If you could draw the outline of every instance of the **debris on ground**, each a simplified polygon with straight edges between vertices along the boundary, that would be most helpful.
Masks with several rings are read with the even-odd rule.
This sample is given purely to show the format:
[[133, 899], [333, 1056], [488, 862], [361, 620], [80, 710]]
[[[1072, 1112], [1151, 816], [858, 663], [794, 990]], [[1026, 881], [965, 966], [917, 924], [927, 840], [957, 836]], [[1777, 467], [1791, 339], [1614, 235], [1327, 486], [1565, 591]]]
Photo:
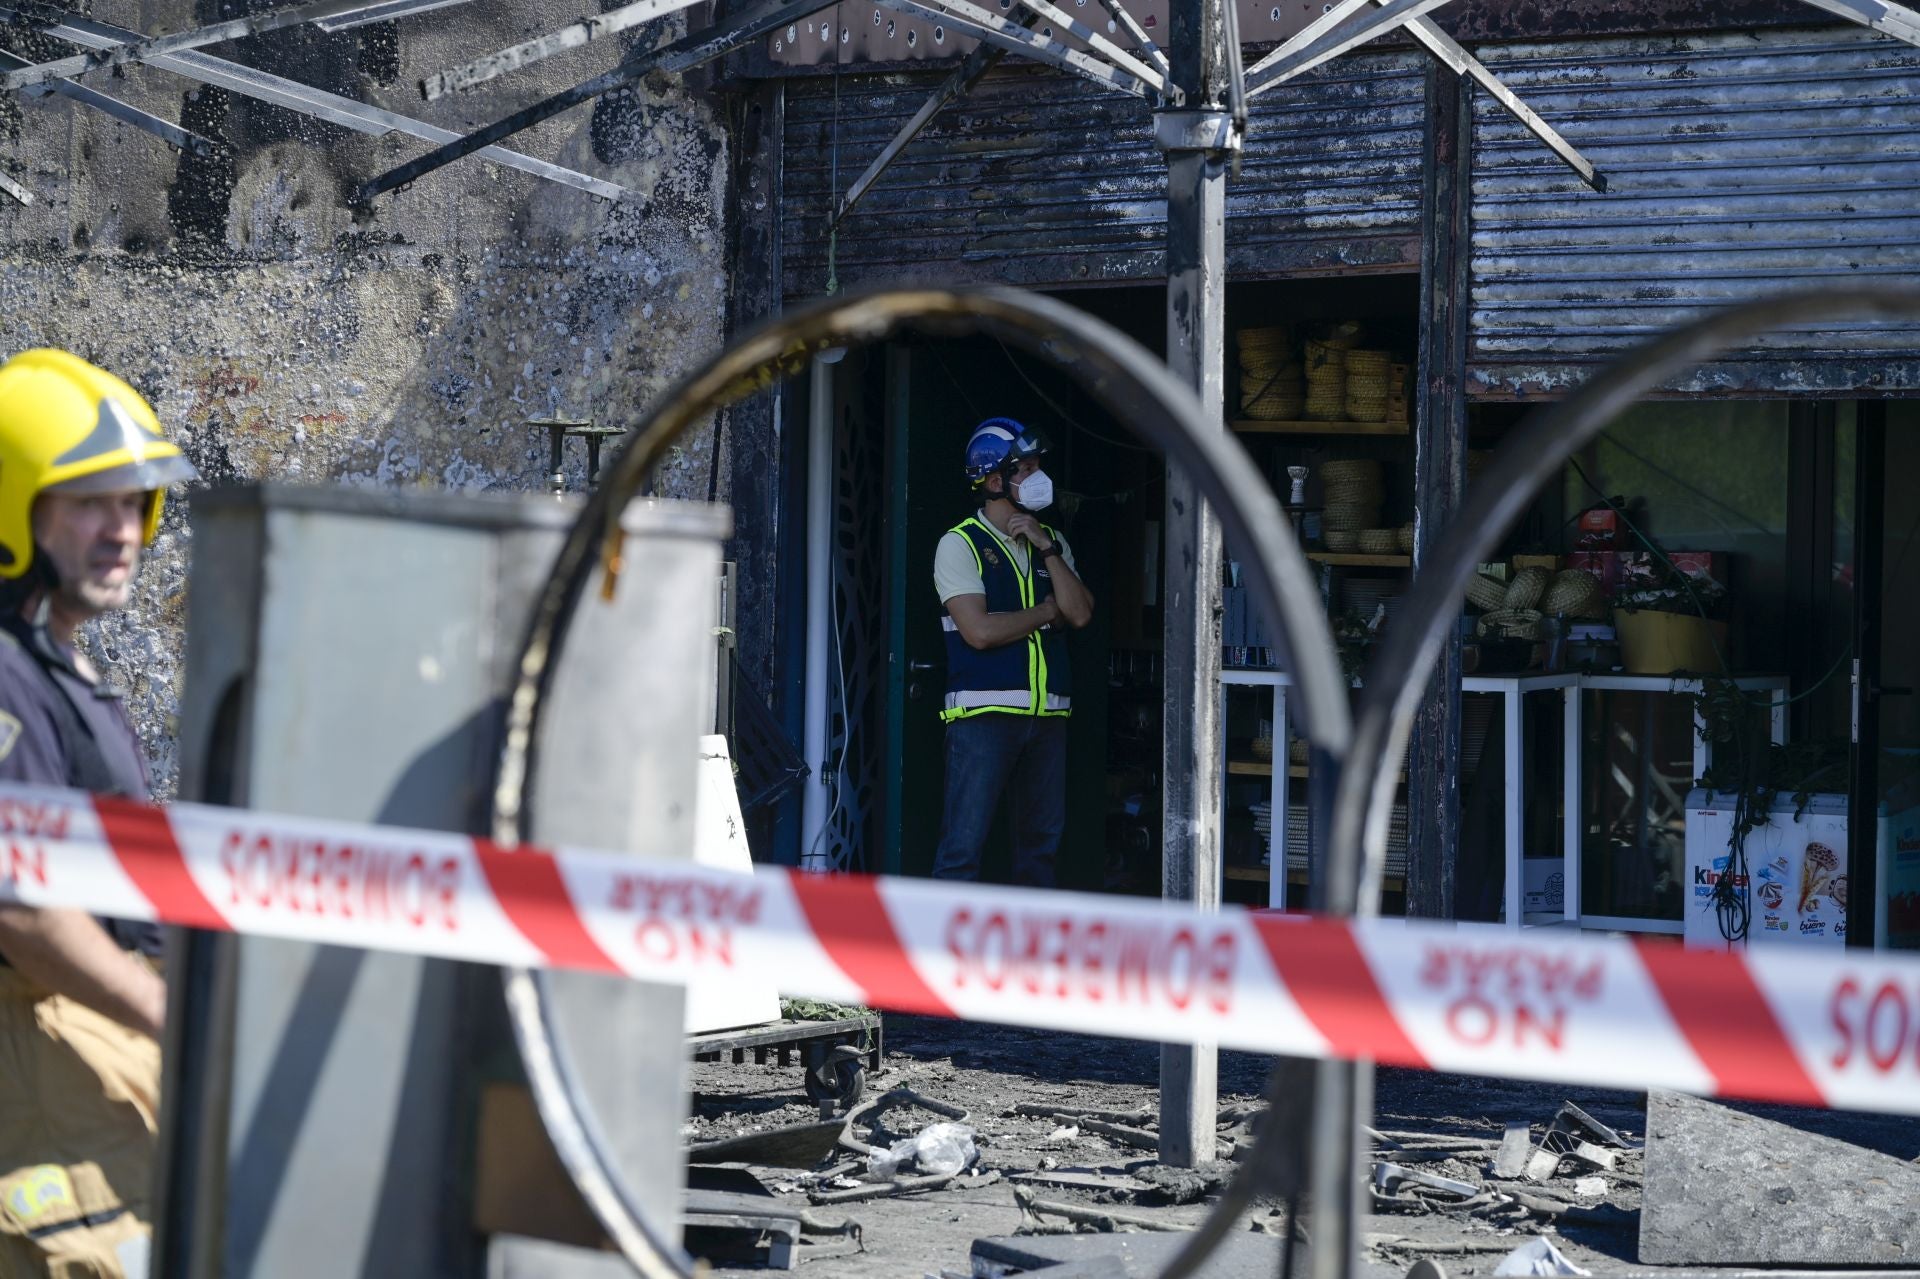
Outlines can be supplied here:
[[1116, 1211], [1108, 1208], [1083, 1206], [1062, 1201], [1041, 1200], [1033, 1189], [1015, 1185], [1013, 1195], [1023, 1217], [1019, 1234], [1075, 1233], [1080, 1232], [1112, 1233], [1124, 1230], [1160, 1231], [1185, 1231], [1188, 1226], [1165, 1218]]
[[1569, 1279], [1581, 1279], [1591, 1276], [1592, 1272], [1575, 1265], [1545, 1236], [1537, 1236], [1515, 1248], [1495, 1267], [1494, 1275], [1501, 1277], [1565, 1277]]
[[1645, 1201], [1640, 1217], [1639, 1260], [1649, 1264], [1792, 1266], [1912, 1264], [1920, 1234], [1920, 1169], [1898, 1158], [1693, 1097], [1656, 1091], [1649, 1097]]

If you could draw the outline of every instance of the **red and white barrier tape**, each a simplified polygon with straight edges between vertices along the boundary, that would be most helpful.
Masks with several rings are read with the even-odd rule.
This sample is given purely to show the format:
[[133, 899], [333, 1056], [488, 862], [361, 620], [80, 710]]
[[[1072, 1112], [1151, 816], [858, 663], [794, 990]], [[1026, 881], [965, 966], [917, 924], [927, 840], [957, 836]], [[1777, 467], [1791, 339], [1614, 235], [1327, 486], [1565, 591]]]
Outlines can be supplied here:
[[197, 927], [502, 964], [593, 970], [676, 984], [752, 975], [787, 992], [972, 1020], [1304, 1056], [1360, 1057], [1431, 1070], [1699, 1093], [1888, 1112], [1920, 1113], [1920, 957], [1760, 948], [1738, 954], [1679, 949], [1675, 944], [1417, 923], [1332, 920], [1225, 910], [1215, 915], [1148, 900], [912, 880], [817, 876], [763, 867], [750, 876], [590, 850], [504, 850], [468, 837], [181, 804], [165, 810], [66, 791], [0, 785], [0, 898]]

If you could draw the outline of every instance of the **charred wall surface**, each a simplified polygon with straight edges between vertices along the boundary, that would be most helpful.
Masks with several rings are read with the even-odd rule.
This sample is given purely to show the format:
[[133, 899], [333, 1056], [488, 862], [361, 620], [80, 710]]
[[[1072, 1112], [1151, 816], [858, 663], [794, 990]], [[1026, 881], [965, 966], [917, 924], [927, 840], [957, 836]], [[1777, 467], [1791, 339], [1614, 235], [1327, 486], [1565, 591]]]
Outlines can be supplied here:
[[[209, 482], [263, 479], [462, 491], [537, 490], [546, 485], [546, 447], [525, 422], [556, 414], [623, 422], [722, 341], [725, 312], [727, 147], [722, 113], [679, 80], [658, 75], [520, 134], [505, 145], [629, 189], [618, 204], [470, 157], [356, 214], [345, 197], [359, 183], [427, 150], [430, 144], [394, 132], [375, 137], [149, 67], [91, 73], [84, 83], [222, 144], [214, 155], [197, 158], [63, 96], [10, 96], [0, 103], [0, 168], [37, 197], [30, 207], [0, 197], [0, 351], [62, 345], [114, 370], [145, 393]], [[423, 103], [418, 78], [552, 28], [569, 13], [489, 0], [331, 35], [303, 27], [209, 48], [205, 52], [462, 133], [613, 66], [625, 46], [607, 39], [458, 97]], [[173, 731], [187, 583], [189, 495], [172, 505], [130, 611], [97, 624], [90, 647], [128, 696], [164, 793], [174, 778]], [[91, 17], [157, 35], [236, 15], [214, 4], [105, 0]], [[705, 499], [716, 460], [709, 427], [693, 434], [661, 470], [658, 492]], [[0, 32], [0, 46], [35, 62], [76, 49], [17, 26]]]

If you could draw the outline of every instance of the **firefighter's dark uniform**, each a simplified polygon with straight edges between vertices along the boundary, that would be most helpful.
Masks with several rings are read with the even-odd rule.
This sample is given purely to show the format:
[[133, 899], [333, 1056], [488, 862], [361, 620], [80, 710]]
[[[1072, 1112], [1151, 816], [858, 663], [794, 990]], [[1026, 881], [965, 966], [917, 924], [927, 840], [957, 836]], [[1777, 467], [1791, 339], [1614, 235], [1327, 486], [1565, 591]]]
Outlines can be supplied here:
[[[0, 1277], [48, 1275], [58, 1279], [136, 1278], [146, 1273], [151, 1165], [158, 1104], [161, 1053], [156, 1042], [66, 997], [49, 993], [0, 959]], [[93, 685], [77, 671], [72, 657], [16, 616], [0, 618], [0, 780], [148, 797], [148, 778], [137, 738], [119, 698]], [[152, 957], [159, 953], [159, 930], [151, 925], [102, 920], [121, 946]]]

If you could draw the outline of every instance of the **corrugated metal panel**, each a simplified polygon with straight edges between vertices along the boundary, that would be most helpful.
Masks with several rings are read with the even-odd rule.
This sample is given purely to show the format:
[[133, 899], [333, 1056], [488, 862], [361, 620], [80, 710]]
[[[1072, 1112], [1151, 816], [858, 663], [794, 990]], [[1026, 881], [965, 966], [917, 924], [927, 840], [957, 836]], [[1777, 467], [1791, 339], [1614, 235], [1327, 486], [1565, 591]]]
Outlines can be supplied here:
[[[1555, 394], [1585, 378], [1598, 362], [1702, 311], [1790, 288], [1862, 280], [1920, 282], [1920, 50], [1856, 28], [1506, 47], [1489, 53], [1487, 63], [1608, 176], [1607, 194], [1588, 191], [1493, 102], [1476, 94], [1469, 383], [1476, 396]], [[1758, 394], [1920, 390], [1920, 325], [1891, 325], [1778, 333], [1671, 388]]]
[[[1164, 277], [1165, 163], [1151, 138], [1151, 119], [1145, 103], [1051, 72], [1018, 68], [995, 74], [935, 118], [841, 226], [833, 250], [841, 284], [872, 280], [1009, 281], [1032, 284], [1156, 279]], [[1231, 269], [1245, 276], [1404, 269], [1417, 264], [1423, 79], [1419, 63], [1405, 54], [1351, 59], [1335, 73], [1289, 84], [1256, 100], [1240, 174], [1228, 181], [1228, 246]], [[789, 80], [785, 154], [784, 280], [789, 297], [820, 293], [828, 277], [826, 218], [835, 190], [844, 190], [929, 95], [938, 77], [840, 77], [813, 78]]]

